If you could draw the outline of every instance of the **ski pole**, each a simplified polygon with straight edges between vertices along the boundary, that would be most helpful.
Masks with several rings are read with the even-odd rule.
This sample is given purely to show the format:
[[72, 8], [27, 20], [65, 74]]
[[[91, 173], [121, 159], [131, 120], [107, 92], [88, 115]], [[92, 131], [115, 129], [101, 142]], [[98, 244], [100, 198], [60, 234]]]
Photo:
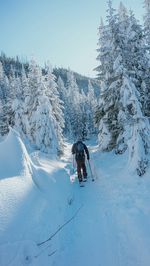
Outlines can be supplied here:
[[73, 168], [75, 168], [75, 162], [74, 153], [73, 156]]
[[94, 181], [94, 179], [91, 167], [89, 160], [88, 161], [89, 167], [91, 174], [92, 181]]
[[72, 161], [73, 167], [73, 173], [77, 172], [76, 171], [76, 167], [75, 156], [73, 153], [73, 163]]

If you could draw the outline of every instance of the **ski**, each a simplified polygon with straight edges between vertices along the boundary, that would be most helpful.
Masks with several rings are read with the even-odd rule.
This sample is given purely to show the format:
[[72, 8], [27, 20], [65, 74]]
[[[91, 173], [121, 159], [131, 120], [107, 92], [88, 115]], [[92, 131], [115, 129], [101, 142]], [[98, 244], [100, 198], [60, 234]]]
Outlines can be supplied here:
[[81, 181], [79, 184], [80, 187], [84, 187], [84, 185]]
[[83, 179], [82, 183], [83, 182], [87, 182], [87, 179]]

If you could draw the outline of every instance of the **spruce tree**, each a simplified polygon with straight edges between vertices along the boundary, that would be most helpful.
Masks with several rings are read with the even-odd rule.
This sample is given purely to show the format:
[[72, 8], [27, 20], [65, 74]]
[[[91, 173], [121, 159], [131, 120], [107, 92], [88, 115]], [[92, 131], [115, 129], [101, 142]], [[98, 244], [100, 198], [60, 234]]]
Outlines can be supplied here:
[[48, 98], [52, 108], [52, 113], [55, 119], [55, 127], [56, 133], [58, 140], [58, 152], [61, 153], [63, 152], [63, 137], [64, 121], [63, 106], [63, 102], [60, 98], [59, 92], [58, 91], [58, 87], [56, 82], [56, 78], [54, 74], [53, 75], [52, 70], [50, 66], [46, 66], [46, 70], [47, 74], [45, 76], [45, 86], [46, 90], [45, 93]]
[[148, 67], [146, 69], [146, 74], [145, 81], [143, 83], [143, 102], [145, 115], [150, 118], [150, 77], [149, 79], [150, 75], [150, 0], [144, 0], [145, 15], [144, 16], [144, 30], [145, 38], [147, 49], [147, 59], [149, 63], [148, 62]]
[[[109, 14], [107, 17], [108, 24], [101, 29], [100, 45], [99, 54], [98, 59], [103, 63], [96, 69], [99, 71], [102, 82], [101, 87], [101, 95], [99, 105], [95, 116], [96, 122], [99, 127], [99, 143], [102, 150], [111, 150], [115, 147], [116, 153], [123, 153], [128, 147], [129, 153], [130, 161], [134, 162], [134, 167], [140, 176], [145, 173], [148, 162], [147, 155], [149, 148], [149, 141], [147, 137], [148, 127], [148, 123], [144, 116], [143, 107], [143, 91], [142, 87], [146, 76], [146, 70], [148, 67], [148, 61], [146, 55], [146, 48], [144, 45], [144, 38], [141, 26], [140, 26], [131, 11], [129, 15], [121, 3], [118, 16], [116, 16], [109, 0], [108, 4], [109, 8], [108, 9]], [[103, 57], [106, 52], [107, 57]], [[140, 152], [141, 149], [144, 152]], [[108, 35], [110, 39], [108, 40]]]
[[95, 130], [96, 130], [94, 123], [94, 117], [97, 105], [97, 101], [95, 96], [94, 89], [90, 80], [88, 82], [88, 89], [86, 105], [87, 106], [86, 109], [87, 119], [88, 135], [90, 135], [96, 132]]
[[146, 42], [148, 46], [148, 47], [150, 51], [150, 0], [144, 0], [145, 15], [144, 16], [144, 31], [146, 38]]
[[56, 119], [55, 119], [50, 101], [47, 95], [46, 96], [47, 90], [46, 85], [40, 68], [33, 59], [29, 66], [28, 82], [29, 86], [29, 91], [27, 91], [24, 106], [24, 116], [25, 128], [26, 134], [32, 144], [38, 149], [44, 152], [51, 152], [58, 153], [58, 142], [56, 128]]
[[141, 176], [145, 173], [148, 166], [148, 159], [147, 154], [148, 156], [150, 146], [149, 135], [150, 128], [147, 119], [143, 116], [141, 103], [140, 102], [140, 94], [134, 84], [132, 80], [128, 77], [124, 77], [123, 83], [120, 90], [121, 99], [120, 100], [120, 109], [118, 117], [119, 123], [122, 124], [122, 131], [119, 136], [117, 142], [117, 152], [121, 153], [125, 151], [128, 146], [129, 153], [129, 161], [132, 169], [136, 169], [137, 173]]
[[25, 109], [24, 111], [25, 105], [25, 98], [29, 96], [29, 87], [28, 80], [23, 64], [22, 66], [21, 77], [15, 78], [17, 79], [12, 78], [11, 85], [13, 87], [15, 87], [15, 98], [13, 102], [14, 119], [14, 126], [19, 133], [23, 136], [25, 136], [27, 132], [26, 131], [26, 123], [27, 117], [25, 114]]
[[9, 92], [9, 81], [7, 77], [4, 72], [2, 63], [0, 61], [0, 94], [1, 106], [0, 123], [0, 133], [2, 136], [7, 134], [9, 130], [9, 124], [11, 123], [12, 113], [11, 102], [11, 98]]
[[66, 84], [67, 90], [67, 94], [66, 92], [67, 98], [67, 116], [66, 118], [68, 122], [67, 126], [67, 130], [69, 134], [70, 138], [76, 139], [80, 135], [82, 135], [81, 125], [79, 120], [80, 118], [80, 113], [81, 113], [79, 104], [80, 100], [79, 88], [78, 87], [73, 72], [69, 70], [67, 74], [67, 86]]
[[67, 95], [66, 96], [67, 92], [67, 91], [63, 81], [61, 77], [59, 75], [57, 83], [58, 87], [58, 90], [61, 101], [62, 99], [63, 104], [63, 108], [62, 108], [64, 120], [64, 121], [63, 133], [66, 137], [68, 133], [68, 118], [67, 120], [68, 114], [68, 110]]
[[98, 70], [100, 79], [102, 83], [101, 88], [100, 101], [99, 106], [96, 112], [95, 121], [98, 126], [99, 124], [99, 139], [103, 139], [103, 143], [106, 145], [101, 146], [100, 144], [101, 149], [111, 150], [115, 147], [116, 143], [119, 133], [119, 127], [117, 119], [119, 108], [119, 93], [118, 93], [121, 73], [118, 73], [114, 70], [116, 62], [120, 54], [120, 49], [118, 41], [118, 24], [116, 12], [112, 6], [112, 1], [108, 1], [107, 20], [107, 25], [103, 25], [102, 22], [100, 28], [99, 48], [98, 50], [99, 54], [96, 60], [100, 61], [100, 66], [95, 70]]

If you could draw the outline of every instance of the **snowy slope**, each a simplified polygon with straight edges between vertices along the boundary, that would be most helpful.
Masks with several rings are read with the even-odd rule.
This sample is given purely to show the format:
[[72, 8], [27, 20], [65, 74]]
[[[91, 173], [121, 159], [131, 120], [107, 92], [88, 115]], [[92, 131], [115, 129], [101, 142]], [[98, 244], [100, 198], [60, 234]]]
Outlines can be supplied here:
[[[89, 176], [88, 181], [84, 188], [80, 188], [77, 181], [71, 184], [68, 173], [72, 162], [70, 153], [71, 145], [66, 144], [65, 153], [64, 157], [60, 160], [35, 152], [29, 155], [24, 145], [16, 132], [11, 131], [5, 142], [0, 143], [0, 266], [20, 266], [24, 265], [45, 266], [49, 265], [62, 266], [148, 266], [150, 265], [150, 186], [149, 175], [141, 178], [131, 175], [126, 168], [126, 160], [125, 156], [117, 156], [112, 153], [99, 153], [98, 148], [90, 143], [91, 164], [96, 177], [95, 183], [91, 181], [89, 168], [88, 167]], [[50, 238], [50, 240], [40, 245], [36, 245]]]
[[[67, 189], [69, 189], [69, 179], [66, 183], [66, 178], [65, 171], [62, 167], [62, 163], [52, 160], [44, 160], [44, 167], [35, 166], [31, 160], [22, 141], [14, 131], [11, 131], [6, 140], [0, 144], [0, 215], [0, 265], [24, 265], [31, 263], [34, 265], [40, 265], [43, 260], [42, 254], [38, 259], [35, 258], [41, 250], [37, 247], [37, 243], [40, 242], [47, 237], [50, 233], [54, 231], [63, 218], [64, 211], [63, 210], [67, 204]], [[47, 255], [44, 259], [45, 266], [49, 264], [49, 258]], [[49, 247], [48, 252], [53, 251], [53, 247]], [[66, 195], [62, 195], [62, 190], [66, 191]], [[46, 172], [44, 169], [45, 166]]]

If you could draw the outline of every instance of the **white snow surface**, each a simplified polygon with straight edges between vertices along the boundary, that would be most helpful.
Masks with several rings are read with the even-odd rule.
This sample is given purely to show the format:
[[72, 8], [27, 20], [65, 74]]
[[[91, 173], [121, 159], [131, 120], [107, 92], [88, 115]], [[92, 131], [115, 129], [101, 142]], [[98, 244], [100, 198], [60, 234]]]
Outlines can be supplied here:
[[[76, 178], [73, 183], [70, 180], [69, 173], [72, 167], [71, 144], [66, 143], [64, 156], [60, 159], [56, 158], [52, 155], [46, 156], [39, 152], [35, 151], [29, 154], [25, 146], [19, 136], [15, 131], [11, 130], [8, 136], [4, 141], [0, 143], [0, 266], [22, 266], [26, 265], [39, 266], [141, 266], [150, 266], [150, 172], [142, 178], [132, 174], [129, 170], [126, 163], [126, 155], [116, 155], [113, 153], [100, 153], [97, 146], [91, 141], [87, 142], [89, 148], [91, 157], [90, 161], [95, 180], [93, 183], [90, 174], [90, 170], [87, 163], [88, 175], [88, 180], [83, 188], [80, 187]], [[48, 241], [40, 245], [37, 245], [48, 239]]]

